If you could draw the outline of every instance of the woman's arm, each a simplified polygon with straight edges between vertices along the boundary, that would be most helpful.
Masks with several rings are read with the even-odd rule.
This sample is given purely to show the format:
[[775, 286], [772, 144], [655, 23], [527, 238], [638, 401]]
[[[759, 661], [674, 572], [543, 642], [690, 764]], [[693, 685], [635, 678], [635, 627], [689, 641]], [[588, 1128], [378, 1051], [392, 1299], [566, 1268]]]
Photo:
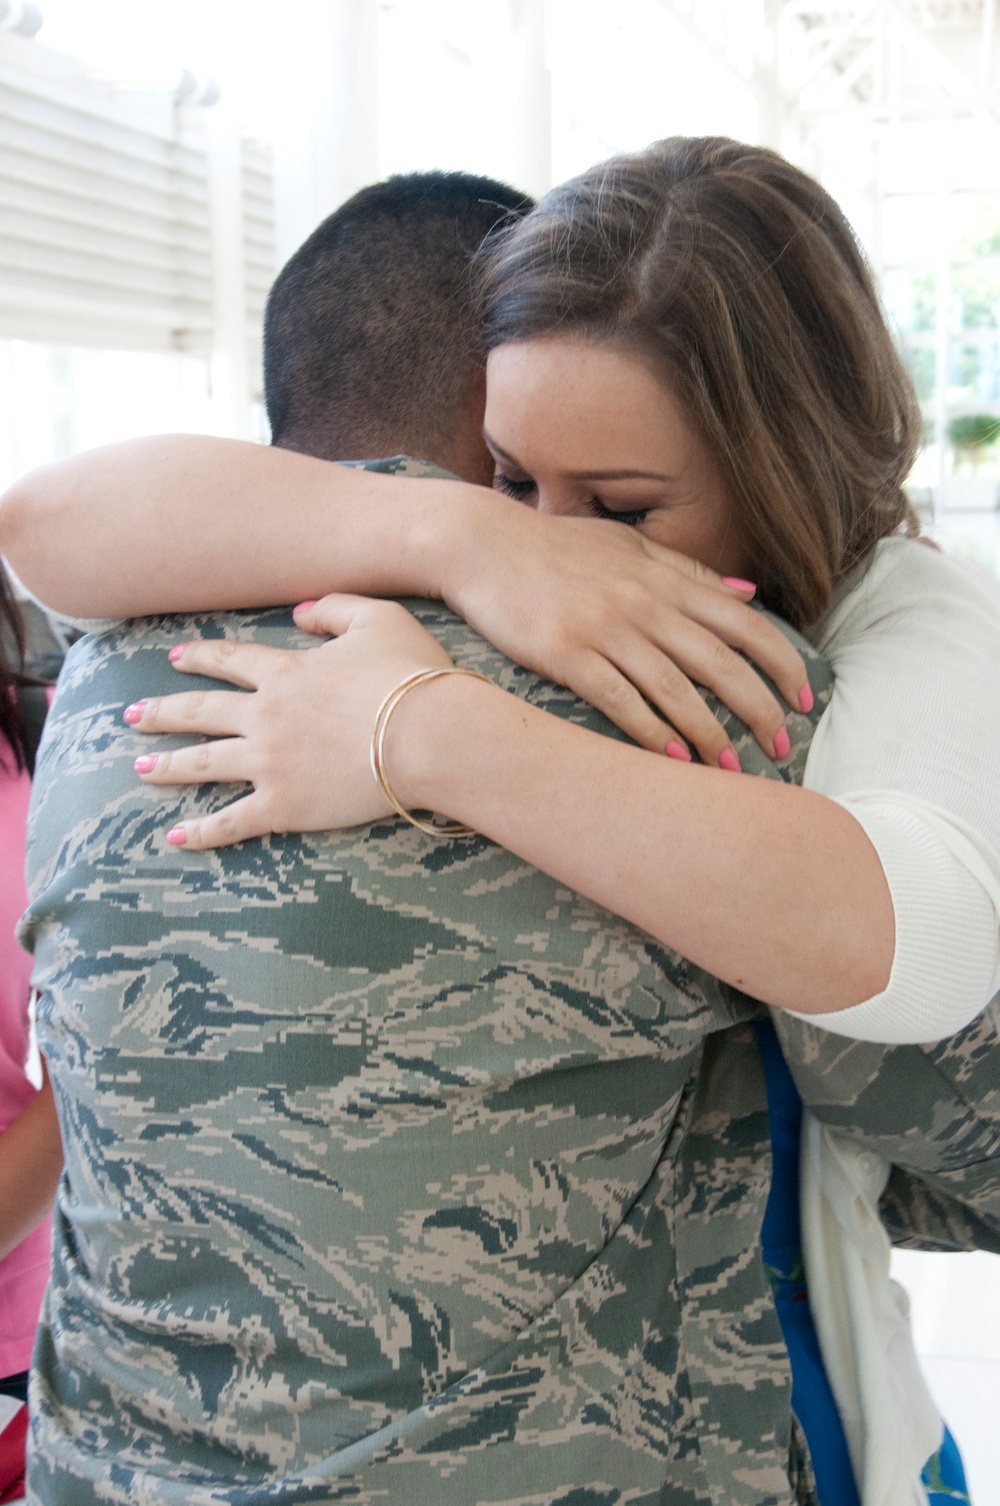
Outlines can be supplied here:
[[[465, 513], [491, 501], [491, 493], [464, 483], [389, 477], [272, 447], [194, 435], [162, 435], [106, 446], [41, 468], [18, 480], [0, 500], [0, 546], [23, 583], [53, 610], [74, 617], [128, 617], [165, 612], [281, 604], [336, 588], [372, 593], [441, 596], [449, 540], [460, 535]], [[518, 506], [499, 499], [508, 512]]]
[[807, 687], [803, 660], [784, 636], [711, 571], [617, 523], [549, 518], [486, 489], [451, 480], [380, 475], [276, 448], [197, 436], [167, 435], [110, 446], [61, 461], [21, 479], [0, 501], [0, 546], [25, 584], [47, 605], [68, 616], [93, 618], [285, 603], [335, 590], [441, 598], [511, 658], [568, 687], [600, 709], [641, 745], [658, 751], [685, 736], [709, 764], [729, 750], [728, 739], [692, 687], [692, 679], [710, 688], [747, 724], [770, 757], [785, 721], [780, 703], [746, 660], [759, 666], [796, 710]]
[[63, 1152], [52, 1090], [47, 1077], [42, 1088], [0, 1137], [0, 1261], [21, 1243], [51, 1210], [63, 1164]]
[[[385, 750], [390, 781], [406, 807], [434, 809], [458, 819], [639, 926], [717, 976], [779, 1008], [838, 1011], [878, 993], [888, 980], [893, 958], [894, 914], [877, 855], [856, 820], [833, 801], [786, 785], [678, 763], [580, 729], [466, 675], [450, 675], [409, 692], [391, 719]], [[255, 791], [216, 814], [186, 823], [168, 839], [192, 849], [233, 842], [261, 832], [338, 828], [384, 817], [388, 810], [369, 769], [369, 735], [385, 694], [415, 670], [450, 663], [441, 646], [400, 606], [340, 597], [298, 614], [299, 621], [341, 635], [312, 652], [283, 652], [211, 638], [193, 642], [174, 652], [177, 668], [243, 684], [257, 693], [195, 692], [148, 701], [125, 713], [138, 730], [224, 733], [226, 740], [161, 754], [152, 742], [138, 770], [152, 784], [213, 780], [251, 781]]]
[[878, 855], [855, 818], [823, 797], [779, 782], [734, 777], [724, 771], [669, 763], [575, 727], [476, 681], [452, 677], [419, 688], [401, 707], [387, 741], [387, 759], [399, 797], [407, 807], [445, 811], [656, 937], [714, 975], [773, 1006], [809, 1013], [837, 1012], [881, 992], [889, 981], [894, 949], [894, 912]]

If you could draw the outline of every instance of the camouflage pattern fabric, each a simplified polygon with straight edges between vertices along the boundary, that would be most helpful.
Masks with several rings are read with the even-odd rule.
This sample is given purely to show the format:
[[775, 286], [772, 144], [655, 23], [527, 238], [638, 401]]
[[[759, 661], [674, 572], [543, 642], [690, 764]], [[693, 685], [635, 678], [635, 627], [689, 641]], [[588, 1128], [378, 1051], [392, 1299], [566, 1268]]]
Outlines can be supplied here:
[[803, 1101], [817, 1118], [891, 1163], [893, 1168], [880, 1208], [893, 1241], [919, 1248], [953, 1250], [981, 1248], [1000, 1252], [1000, 997], [961, 1032], [932, 1044], [892, 1047], [838, 1037], [779, 1011], [771, 1011], [782, 1047]]
[[[641, 933], [484, 840], [436, 841], [395, 819], [345, 833], [274, 837], [203, 855], [167, 846], [164, 833], [179, 819], [226, 804], [234, 787], [153, 791], [138, 784], [131, 762], [148, 744], [121, 722], [129, 701], [180, 687], [165, 654], [181, 638], [221, 635], [284, 647], [315, 644], [281, 611], [146, 620], [76, 644], [67, 659], [40, 756], [30, 833], [30, 904], [22, 937], [35, 950], [40, 1037], [56, 1092], [68, 1159], [57, 1207], [53, 1273], [35, 1357], [29, 1500], [49, 1506], [109, 1502], [195, 1506], [350, 1502], [360, 1506], [626, 1506], [816, 1506], [804, 1445], [792, 1433], [789, 1369], [757, 1243], [771, 1168], [764, 1079], [749, 1023], [757, 1006]], [[442, 607], [422, 602], [415, 610], [456, 659], [537, 705], [613, 737], [620, 735], [588, 706], [510, 663]], [[768, 778], [801, 779], [810, 734], [829, 696], [830, 674], [805, 645], [817, 705], [812, 717], [791, 716], [792, 754], [776, 768], [726, 712], [744, 768]]]
[[974, 1212], [968, 1205], [902, 1168], [893, 1166], [887, 1186], [879, 1202], [880, 1215], [892, 1243], [900, 1247], [957, 1253], [979, 1250], [1000, 1254], [1000, 1229], [995, 1218], [991, 1222]]

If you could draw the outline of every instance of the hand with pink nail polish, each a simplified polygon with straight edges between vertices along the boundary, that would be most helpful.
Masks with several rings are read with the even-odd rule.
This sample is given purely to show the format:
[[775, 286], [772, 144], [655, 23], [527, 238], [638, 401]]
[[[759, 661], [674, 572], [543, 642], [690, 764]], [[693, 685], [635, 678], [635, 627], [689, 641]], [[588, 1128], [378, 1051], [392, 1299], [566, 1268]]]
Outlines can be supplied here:
[[[284, 650], [219, 638], [194, 639], [169, 650], [181, 684], [187, 673], [238, 686], [250, 693], [236, 696], [229, 689], [176, 693], [129, 706], [123, 716], [142, 733], [176, 733], [210, 739], [163, 753], [142, 751], [134, 760], [134, 770], [148, 788], [219, 782], [253, 785], [252, 793], [209, 815], [193, 815], [162, 834], [167, 845], [194, 853], [279, 831], [319, 831], [381, 819], [390, 809], [371, 773], [369, 747], [372, 727], [383, 696], [415, 670], [452, 665], [443, 646], [397, 603], [333, 595], [295, 608], [298, 623], [317, 636], [317, 648]], [[435, 705], [434, 687], [421, 688], [420, 700]], [[405, 724], [409, 704], [394, 717], [393, 732]], [[404, 791], [397, 760], [395, 776]]]

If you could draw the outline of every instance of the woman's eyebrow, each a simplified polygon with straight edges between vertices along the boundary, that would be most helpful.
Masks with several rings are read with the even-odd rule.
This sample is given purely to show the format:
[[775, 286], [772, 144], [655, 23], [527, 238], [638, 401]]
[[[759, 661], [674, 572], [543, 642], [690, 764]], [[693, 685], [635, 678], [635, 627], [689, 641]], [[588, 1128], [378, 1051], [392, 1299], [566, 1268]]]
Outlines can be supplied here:
[[484, 440], [488, 447], [493, 453], [495, 457], [500, 459], [510, 464], [516, 469], [522, 469], [520, 463], [500, 446], [492, 438], [484, 427], [482, 431]]
[[[665, 482], [675, 479], [660, 473], [623, 469], [610, 469], [567, 473], [573, 480], [590, 481], [603, 480], [608, 481], [638, 479], [650, 479]], [[509, 463], [517, 469], [523, 469], [520, 462], [498, 445], [484, 428], [483, 433], [484, 440], [497, 457]]]
[[610, 481], [636, 479], [651, 479], [664, 482], [673, 479], [661, 473], [657, 473], [634, 470], [618, 469], [569, 473], [572, 479], [585, 481], [600, 480]]

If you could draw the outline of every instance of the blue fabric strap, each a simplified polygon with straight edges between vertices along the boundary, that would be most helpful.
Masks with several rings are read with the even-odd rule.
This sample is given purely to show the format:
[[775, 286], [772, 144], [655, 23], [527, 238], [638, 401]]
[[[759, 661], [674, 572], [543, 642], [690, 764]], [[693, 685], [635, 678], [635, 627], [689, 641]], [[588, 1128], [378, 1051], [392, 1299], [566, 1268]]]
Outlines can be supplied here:
[[[755, 1032], [764, 1067], [772, 1146], [772, 1180], [762, 1228], [762, 1249], [792, 1369], [792, 1406], [809, 1443], [821, 1506], [861, 1506], [843, 1428], [823, 1364], [809, 1303], [801, 1247], [799, 1172], [802, 1103], [770, 1020], [755, 1022]], [[922, 1476], [930, 1506], [971, 1506], [962, 1462], [956, 1442], [946, 1427], [943, 1446], [928, 1463]]]
[[768, 1020], [756, 1022], [754, 1027], [764, 1067], [772, 1144], [772, 1180], [762, 1228], [763, 1259], [769, 1275], [792, 1370], [792, 1405], [809, 1445], [821, 1506], [861, 1506], [843, 1428], [823, 1364], [809, 1304], [801, 1250], [799, 1168], [802, 1104], [772, 1024]]

